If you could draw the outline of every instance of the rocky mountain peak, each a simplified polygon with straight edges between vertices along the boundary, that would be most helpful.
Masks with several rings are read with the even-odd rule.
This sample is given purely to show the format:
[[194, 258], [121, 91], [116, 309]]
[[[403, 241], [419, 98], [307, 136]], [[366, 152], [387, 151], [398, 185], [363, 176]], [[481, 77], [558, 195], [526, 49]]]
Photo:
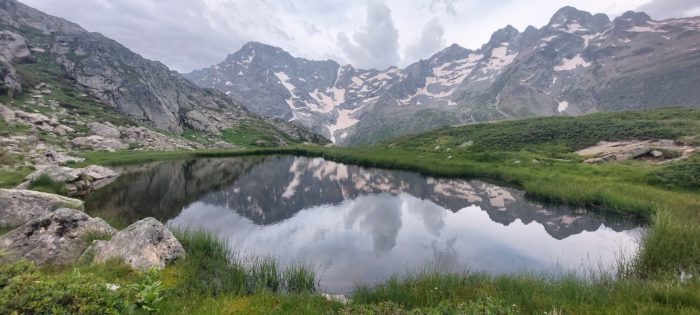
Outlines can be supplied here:
[[548, 25], [553, 25], [558, 24], [560, 25], [575, 21], [587, 21], [593, 19], [593, 15], [590, 13], [576, 8], [571, 6], [565, 6], [558, 10], [552, 17]]
[[508, 43], [513, 41], [520, 33], [516, 28], [511, 25], [507, 25], [507, 26], [494, 32], [491, 36], [489, 43], [493, 44], [504, 43]]
[[455, 43], [454, 43], [443, 50], [431, 56], [428, 60], [436, 64], [440, 64], [444, 63], [448, 61], [456, 60], [465, 58], [474, 51], [465, 48]]
[[550, 20], [546, 27], [546, 28], [554, 30], [562, 30], [569, 33], [598, 33], [609, 27], [610, 24], [610, 20], [608, 16], [604, 14], [598, 14], [592, 15], [591, 13], [573, 8], [575, 7], [566, 6], [557, 11]]
[[635, 26], [644, 25], [651, 21], [651, 17], [645, 13], [641, 12], [627, 11], [622, 15], [616, 18], [613, 23], [617, 26]]

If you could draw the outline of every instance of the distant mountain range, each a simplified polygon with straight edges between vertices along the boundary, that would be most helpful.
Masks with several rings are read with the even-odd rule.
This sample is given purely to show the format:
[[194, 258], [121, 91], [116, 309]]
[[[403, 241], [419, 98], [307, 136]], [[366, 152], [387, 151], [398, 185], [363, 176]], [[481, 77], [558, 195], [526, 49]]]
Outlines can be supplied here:
[[548, 24], [538, 29], [529, 25], [522, 33], [511, 26], [496, 31], [480, 49], [470, 50], [454, 44], [427, 59], [416, 62], [403, 69], [392, 67], [385, 70], [365, 70], [331, 61], [313, 61], [293, 57], [282, 49], [255, 42], [248, 43], [217, 65], [183, 75], [201, 87], [219, 90], [257, 114], [297, 123], [340, 144], [366, 144], [404, 134], [427, 130], [438, 126], [544, 115], [577, 115], [595, 112], [644, 109], [668, 106], [700, 107], [700, 17], [654, 21], [646, 13], [628, 12], [611, 21], [605, 14], [593, 14], [570, 7], [564, 7], [555, 13]]

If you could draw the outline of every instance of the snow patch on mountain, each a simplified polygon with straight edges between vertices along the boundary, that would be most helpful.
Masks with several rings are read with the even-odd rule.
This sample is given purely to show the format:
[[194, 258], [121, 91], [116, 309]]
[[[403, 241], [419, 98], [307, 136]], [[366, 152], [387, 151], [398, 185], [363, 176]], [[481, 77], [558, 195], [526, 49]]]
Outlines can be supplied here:
[[508, 49], [506, 46], [503, 46], [492, 49], [491, 54], [488, 65], [481, 71], [485, 73], [488, 71], [499, 70], [505, 67], [513, 62], [516, 57], [517, 57], [518, 53], [508, 54]]
[[578, 67], [582, 67], [585, 68], [591, 65], [591, 62], [586, 62], [580, 54], [577, 54], [577, 55], [570, 59], [564, 59], [560, 65], [554, 67], [554, 71], [569, 71], [577, 69]]
[[358, 109], [352, 110], [342, 109], [338, 111], [338, 116], [333, 124], [328, 125], [327, 127], [330, 132], [331, 136], [331, 142], [336, 143], [335, 133], [340, 130], [346, 129], [356, 124], [359, 120], [350, 116]]
[[558, 105], [558, 109], [557, 109], [560, 113], [564, 111], [568, 108], [569, 103], [566, 101], [560, 101]]

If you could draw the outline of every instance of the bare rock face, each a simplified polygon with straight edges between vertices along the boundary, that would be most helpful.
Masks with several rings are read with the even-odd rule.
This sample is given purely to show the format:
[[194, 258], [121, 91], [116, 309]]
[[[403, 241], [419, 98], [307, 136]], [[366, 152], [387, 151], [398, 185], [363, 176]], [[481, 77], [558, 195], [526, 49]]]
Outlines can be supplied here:
[[146, 218], [134, 223], [125, 229], [117, 233], [110, 241], [94, 242], [90, 249], [94, 251], [94, 262], [105, 262], [111, 259], [117, 258], [137, 269], [146, 270], [154, 267], [160, 269], [164, 268], [168, 264], [176, 260], [185, 256], [185, 250], [179, 242], [169, 230], [162, 224], [154, 218]]
[[30, 57], [30, 52], [27, 44], [25, 38], [20, 35], [10, 31], [5, 30], [0, 32], [0, 56], [5, 59], [1, 59], [6, 62], [20, 62], [29, 57]]
[[24, 61], [30, 57], [30, 53], [25, 38], [20, 35], [10, 31], [5, 30], [0, 32], [0, 70], [6, 94], [14, 96], [18, 95], [22, 92], [20, 81], [15, 69], [11, 64], [14, 63]]
[[73, 169], [73, 168], [52, 165], [36, 171], [25, 177], [25, 181], [16, 187], [19, 189], [28, 189], [32, 181], [37, 179], [41, 176], [45, 174], [55, 181], [65, 183], [70, 196], [83, 196], [110, 183], [118, 177], [118, 173], [108, 168], [95, 165], [91, 165], [84, 168]]
[[0, 227], [9, 227], [19, 226], [29, 221], [46, 215], [59, 208], [64, 208], [83, 209], [83, 201], [54, 194], [26, 190], [6, 189], [0, 189]]
[[93, 234], [108, 235], [114, 234], [115, 230], [101, 218], [93, 218], [80, 211], [66, 208], [61, 208], [43, 217], [29, 221], [20, 227], [0, 237], [0, 251], [7, 253], [6, 259], [26, 259], [40, 265], [69, 265], [76, 261], [88, 246], [88, 238]]

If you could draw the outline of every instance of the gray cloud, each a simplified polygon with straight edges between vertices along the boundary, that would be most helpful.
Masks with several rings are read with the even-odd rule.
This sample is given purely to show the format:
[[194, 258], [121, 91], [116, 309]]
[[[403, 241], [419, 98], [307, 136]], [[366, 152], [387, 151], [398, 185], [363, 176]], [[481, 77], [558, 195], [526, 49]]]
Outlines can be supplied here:
[[367, 5], [367, 17], [364, 25], [352, 35], [352, 42], [344, 32], [340, 32], [337, 37], [338, 45], [345, 54], [350, 62], [357, 66], [365, 68], [379, 68], [381, 69], [398, 64], [399, 60], [399, 33], [393, 22], [391, 15], [391, 10], [383, 3], [372, 1]]
[[[571, 5], [590, 12], [601, 12], [613, 15], [638, 8], [657, 18], [700, 14], [697, 0], [626, 0], [604, 1], [576, 0], [549, 0], [534, 6], [527, 0], [372, 0], [359, 1], [337, 0], [292, 0], [288, 1], [260, 0], [19, 0], [24, 3], [47, 13], [71, 20], [91, 31], [102, 33], [147, 58], [160, 61], [176, 70], [185, 72], [221, 62], [227, 55], [235, 52], [248, 41], [257, 41], [280, 47], [299, 57], [310, 59], [332, 59], [342, 63], [347, 62], [363, 68], [404, 65], [432, 54], [444, 47], [441, 37], [446, 44], [457, 43], [468, 48], [477, 48], [488, 40], [493, 31], [510, 23], [521, 30], [528, 25], [545, 25], [556, 10], [565, 5]], [[368, 19], [358, 21], [358, 17], [366, 14]], [[440, 23], [430, 22], [434, 17]], [[399, 51], [405, 56], [402, 60]]]
[[699, 13], [696, 11], [700, 10], [700, 2], [697, 0], [652, 0], [652, 1], [639, 7], [637, 10], [647, 13], [655, 19], [664, 19], [676, 17], [685, 17]]
[[414, 43], [406, 48], [405, 60], [414, 60], [423, 59], [435, 53], [438, 49], [442, 49], [445, 45], [444, 34], [444, 30], [437, 18], [433, 18], [424, 25], [420, 38]]
[[455, 8], [455, 3], [459, 1], [460, 0], [431, 0], [429, 6], [429, 7], [432, 12], [436, 12], [438, 9], [438, 7], [443, 8], [445, 12], [453, 16], [457, 16], [457, 12]]

